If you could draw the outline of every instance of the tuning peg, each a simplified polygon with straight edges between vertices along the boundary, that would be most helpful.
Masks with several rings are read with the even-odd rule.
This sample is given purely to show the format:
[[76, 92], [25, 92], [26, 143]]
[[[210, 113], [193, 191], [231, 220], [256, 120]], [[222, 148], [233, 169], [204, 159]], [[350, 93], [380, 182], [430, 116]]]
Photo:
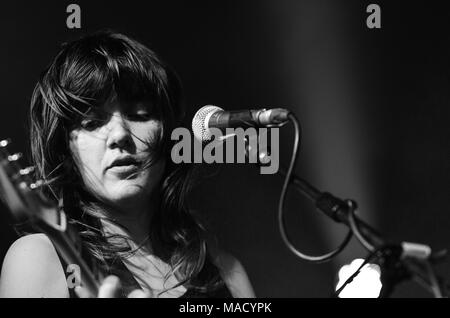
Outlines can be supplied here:
[[16, 153], [8, 156], [7, 160], [11, 162], [18, 161], [23, 156], [22, 153], [18, 152], [20, 153]]
[[34, 172], [35, 168], [34, 166], [30, 166], [19, 170], [18, 172], [13, 175], [13, 179], [16, 180], [20, 180], [22, 181], [26, 179], [23, 179], [27, 177]]
[[0, 147], [2, 147], [2, 148], [7, 146], [11, 143], [11, 139], [7, 138], [8, 139], [1, 140], [0, 143]]
[[29, 175], [29, 174], [34, 172], [35, 168], [34, 166], [30, 166], [19, 170], [19, 173], [22, 177], [23, 176]]
[[35, 190], [39, 188], [45, 184], [46, 183], [42, 180], [38, 180], [35, 182], [30, 184], [29, 187], [31, 190]]

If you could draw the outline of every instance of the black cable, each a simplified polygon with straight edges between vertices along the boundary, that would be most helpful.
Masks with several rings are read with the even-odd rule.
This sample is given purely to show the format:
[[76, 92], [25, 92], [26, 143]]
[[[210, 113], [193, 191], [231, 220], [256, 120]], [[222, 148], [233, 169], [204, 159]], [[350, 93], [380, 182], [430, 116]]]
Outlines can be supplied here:
[[349, 225], [352, 231], [359, 241], [368, 251], [373, 252], [375, 251], [375, 247], [364, 237], [360, 231], [356, 221], [355, 210], [355, 208], [352, 201], [347, 199], [346, 203], [348, 207], [349, 211], [348, 216]]
[[284, 242], [291, 252], [303, 259], [312, 262], [323, 262], [328, 261], [343, 250], [349, 242], [352, 236], [352, 231], [350, 230], [341, 244], [334, 250], [323, 255], [315, 256], [308, 255], [301, 252], [292, 244], [285, 229], [286, 226], [284, 220], [283, 213], [285, 200], [288, 188], [291, 181], [292, 174], [295, 169], [298, 151], [301, 138], [301, 127], [293, 112], [288, 115], [289, 120], [293, 123], [295, 131], [295, 135], [293, 149], [290, 162], [282, 188], [278, 208], [278, 223], [281, 236]]

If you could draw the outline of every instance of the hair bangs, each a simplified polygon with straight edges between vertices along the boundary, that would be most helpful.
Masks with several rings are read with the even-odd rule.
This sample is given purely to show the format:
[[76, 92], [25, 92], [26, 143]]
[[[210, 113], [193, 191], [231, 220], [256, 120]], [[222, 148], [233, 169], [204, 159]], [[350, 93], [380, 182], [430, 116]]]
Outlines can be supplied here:
[[[170, 80], [171, 75], [166, 72], [165, 67], [149, 49], [119, 34], [112, 34], [106, 38], [103, 33], [99, 35], [92, 35], [90, 40], [76, 41], [65, 46], [45, 75], [41, 83], [41, 93], [46, 103], [60, 116], [73, 121], [74, 114], [82, 117], [92, 108], [102, 107], [107, 102], [116, 99], [124, 104], [138, 102], [148, 102], [153, 105], [152, 109], [157, 117], [162, 116], [169, 121], [173, 115], [172, 108], [178, 106], [176, 101], [170, 99], [171, 94], [177, 96], [178, 87], [170, 87], [174, 81]], [[58, 82], [50, 80], [58, 78]]]

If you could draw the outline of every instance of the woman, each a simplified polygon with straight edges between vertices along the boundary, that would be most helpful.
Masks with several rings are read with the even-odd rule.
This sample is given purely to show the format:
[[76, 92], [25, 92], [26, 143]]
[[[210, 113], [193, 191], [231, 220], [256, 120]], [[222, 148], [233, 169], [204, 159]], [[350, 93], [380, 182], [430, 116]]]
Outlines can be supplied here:
[[[31, 150], [38, 177], [46, 181], [45, 194], [62, 205], [71, 222], [77, 229], [93, 266], [107, 277], [101, 285], [98, 297], [126, 296], [131, 297], [254, 297], [253, 290], [243, 267], [235, 258], [215, 249], [205, 230], [186, 206], [186, 196], [193, 176], [190, 165], [175, 165], [170, 158], [171, 141], [170, 136], [171, 130], [180, 125], [183, 116], [180, 84], [175, 74], [147, 47], [121, 34], [106, 31], [90, 35], [65, 45], [42, 75], [34, 90], [31, 103]], [[87, 291], [79, 287], [74, 290], [68, 287], [65, 271], [66, 267], [49, 239], [43, 234], [30, 234], [20, 238], [10, 247], [3, 264], [0, 285], [0, 297], [88, 297]]]

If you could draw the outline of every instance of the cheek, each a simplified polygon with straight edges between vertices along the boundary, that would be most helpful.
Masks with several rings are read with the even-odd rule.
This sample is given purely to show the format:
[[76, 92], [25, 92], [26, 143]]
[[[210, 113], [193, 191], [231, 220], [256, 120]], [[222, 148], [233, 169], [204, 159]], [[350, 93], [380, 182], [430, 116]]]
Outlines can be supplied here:
[[134, 123], [132, 128], [133, 138], [138, 150], [143, 151], [147, 150], [150, 145], [150, 149], [158, 141], [162, 132], [162, 126], [160, 122], [152, 120], [152, 121], [141, 123]]
[[89, 136], [81, 132], [76, 133], [72, 133], [70, 141], [70, 148], [74, 157], [76, 163], [79, 169], [83, 176], [90, 170], [90, 174], [98, 170], [98, 166], [101, 164], [102, 154], [104, 151], [104, 146], [102, 146], [103, 143], [101, 138], [97, 138], [93, 136]]

